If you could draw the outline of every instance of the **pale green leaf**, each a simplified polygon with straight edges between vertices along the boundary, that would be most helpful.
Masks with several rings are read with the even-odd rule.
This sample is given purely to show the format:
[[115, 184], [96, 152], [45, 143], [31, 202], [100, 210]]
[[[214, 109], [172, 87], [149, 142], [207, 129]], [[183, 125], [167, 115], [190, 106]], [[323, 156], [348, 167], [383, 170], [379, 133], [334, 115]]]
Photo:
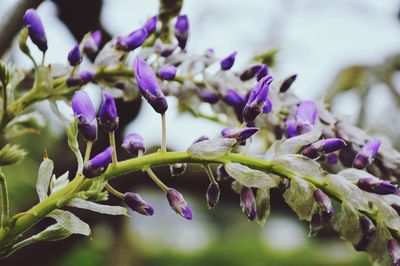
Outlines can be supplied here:
[[119, 206], [114, 206], [99, 204], [81, 199], [77, 198], [73, 198], [75, 199], [70, 200], [67, 205], [73, 207], [84, 209], [103, 214], [110, 215], [123, 215], [128, 216], [128, 211], [126, 208]]
[[276, 187], [279, 183], [267, 174], [261, 171], [252, 169], [244, 165], [237, 163], [226, 163], [225, 168], [226, 172], [234, 179], [243, 185], [249, 187], [263, 188], [267, 188]]
[[348, 241], [354, 245], [358, 244], [362, 237], [362, 233], [359, 220], [358, 212], [351, 206], [345, 203], [342, 203], [342, 207], [340, 213], [334, 215], [332, 222], [333, 227], [339, 234], [344, 240]]
[[257, 221], [260, 225], [264, 225], [270, 213], [270, 193], [269, 189], [257, 189], [256, 198], [256, 217]]
[[60, 190], [68, 184], [69, 182], [68, 175], [69, 177], [69, 173], [68, 171], [66, 172], [57, 178], [56, 177], [55, 175], [52, 176], [50, 186], [50, 190], [51, 194], [52, 194]]
[[315, 161], [307, 157], [301, 155], [295, 154], [288, 154], [279, 157], [271, 162], [274, 168], [279, 168], [283, 172], [287, 172], [287, 175], [292, 176], [303, 178], [312, 178], [321, 180], [324, 178], [324, 174], [319, 164]]
[[189, 147], [188, 152], [192, 154], [193, 157], [199, 157], [206, 158], [210, 159], [218, 157], [223, 155], [230, 151], [235, 144], [236, 144], [236, 140], [231, 138], [216, 138], [214, 139], [204, 140], [193, 144]]
[[83, 159], [79, 149], [79, 145], [77, 140], [78, 132], [78, 122], [76, 118], [73, 123], [68, 127], [66, 129], [67, 136], [68, 140], [68, 144], [70, 148], [74, 153], [77, 159], [78, 165], [78, 172], [81, 172], [83, 168]]
[[54, 168], [54, 164], [52, 160], [45, 158], [40, 165], [38, 173], [37, 183], [36, 184], [36, 188], [37, 192], [40, 202], [49, 196], [48, 195], [49, 185]]

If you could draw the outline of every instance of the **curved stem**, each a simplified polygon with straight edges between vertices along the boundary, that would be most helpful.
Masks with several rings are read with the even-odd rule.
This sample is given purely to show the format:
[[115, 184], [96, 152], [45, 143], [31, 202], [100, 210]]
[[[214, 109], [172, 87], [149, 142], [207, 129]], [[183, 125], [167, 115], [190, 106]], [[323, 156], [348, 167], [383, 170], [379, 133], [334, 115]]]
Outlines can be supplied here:
[[149, 176], [157, 185], [158, 186], [165, 192], [170, 188], [164, 184], [156, 175], [151, 169], [152, 168], [146, 168], [145, 170], [146, 172]]
[[124, 194], [120, 192], [115, 189], [108, 183], [106, 183], [105, 187], [107, 190], [108, 191], [115, 196], [122, 199], [124, 198]]
[[5, 175], [2, 173], [0, 173], [0, 183], [2, 199], [2, 205], [0, 227], [3, 228], [6, 226], [8, 218], [9, 218], [9, 205], [8, 192], [6, 180]]
[[87, 144], [85, 152], [84, 161], [85, 164], [90, 158], [91, 151], [92, 149], [93, 143], [92, 141], [88, 141]]

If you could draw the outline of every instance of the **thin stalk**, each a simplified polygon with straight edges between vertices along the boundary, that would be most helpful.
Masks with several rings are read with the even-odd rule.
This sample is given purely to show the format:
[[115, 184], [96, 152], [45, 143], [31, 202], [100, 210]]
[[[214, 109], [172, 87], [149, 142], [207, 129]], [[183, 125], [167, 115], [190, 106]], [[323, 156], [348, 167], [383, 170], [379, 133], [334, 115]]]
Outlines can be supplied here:
[[164, 112], [162, 115], [161, 113], [162, 129], [162, 136], [161, 151], [165, 152], [167, 151], [167, 147], [166, 132], [166, 116]]
[[32, 62], [34, 66], [34, 69], [37, 70], [38, 68], [38, 66], [35, 59], [34, 59], [30, 53], [26, 55], [30, 58], [30, 59]]
[[7, 223], [9, 216], [9, 201], [7, 185], [5, 176], [1, 171], [0, 176], [0, 183], [2, 198], [2, 206], [0, 223], [0, 227], [3, 228], [7, 225]]
[[106, 183], [105, 187], [107, 190], [108, 191], [115, 196], [122, 199], [124, 198], [124, 194], [120, 192], [115, 189], [108, 183]]
[[84, 159], [84, 163], [86, 163], [90, 158], [91, 151], [92, 149], [93, 143], [92, 141], [88, 141], [86, 145], [86, 147]]
[[146, 168], [145, 171], [149, 176], [157, 185], [158, 186], [165, 192], [170, 188], [164, 184], [156, 175], [152, 170], [151, 168]]
[[112, 148], [112, 166], [115, 167], [116, 167], [118, 162], [116, 150], [115, 136], [115, 132], [113, 131], [111, 132], [109, 132], [109, 139], [110, 145]]
[[45, 61], [45, 52], [43, 52], [42, 57], [41, 65], [43, 68]]
[[208, 163], [207, 165], [203, 165], [203, 167], [204, 167], [207, 174], [209, 178], [211, 183], [215, 184], [217, 183], [214, 176], [210, 166]]

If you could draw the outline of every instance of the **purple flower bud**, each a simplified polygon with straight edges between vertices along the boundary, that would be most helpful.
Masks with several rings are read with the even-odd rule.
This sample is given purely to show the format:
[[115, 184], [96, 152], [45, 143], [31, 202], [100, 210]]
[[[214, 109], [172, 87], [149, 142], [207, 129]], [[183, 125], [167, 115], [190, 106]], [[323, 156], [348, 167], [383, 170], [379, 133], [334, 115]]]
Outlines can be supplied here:
[[176, 176], [180, 176], [184, 174], [187, 168], [187, 164], [185, 163], [177, 163], [170, 166], [170, 168], [171, 176], [176, 177]]
[[161, 79], [166, 80], [172, 80], [175, 78], [176, 72], [177, 70], [175, 66], [171, 64], [166, 64], [158, 69], [158, 75], [159, 75]]
[[397, 241], [394, 239], [388, 240], [387, 247], [389, 254], [393, 261], [393, 265], [398, 266], [400, 265], [400, 250]]
[[222, 164], [217, 167], [217, 179], [218, 181], [222, 181], [227, 179], [231, 177], [229, 175], [226, 171], [225, 168], [226, 167]]
[[262, 67], [262, 65], [256, 64], [243, 71], [239, 76], [242, 81], [246, 81], [253, 78], [259, 72]]
[[24, 25], [28, 28], [29, 35], [33, 43], [44, 53], [45, 53], [48, 48], [47, 44], [47, 40], [44, 28], [40, 18], [37, 13], [36, 10], [32, 9], [28, 9], [25, 13], [23, 17], [23, 21]]
[[358, 180], [357, 184], [359, 188], [365, 191], [377, 194], [383, 195], [394, 194], [397, 190], [397, 185], [392, 184], [386, 181], [375, 178], [367, 177], [369, 178], [362, 178]]
[[140, 195], [136, 193], [132, 193], [128, 192], [129, 193], [125, 193], [124, 198], [123, 200], [130, 209], [139, 213], [143, 215], [152, 216], [154, 213], [154, 208], [148, 203], [144, 201]]
[[207, 190], [206, 197], [208, 206], [210, 209], [215, 207], [219, 201], [220, 194], [220, 190], [218, 184], [216, 183], [210, 183], [210, 184]]
[[296, 111], [296, 117], [297, 131], [299, 134], [303, 134], [309, 132], [315, 124], [317, 119], [317, 109], [316, 105], [314, 101], [304, 101], [302, 102], [301, 102]]
[[369, 238], [365, 236], [362, 236], [361, 240], [357, 243], [354, 247], [356, 251], [366, 251], [368, 247], [369, 242]]
[[206, 140], [209, 140], [209, 137], [205, 135], [203, 135], [201, 136], [194, 141], [193, 144]]
[[269, 70], [267, 65], [266, 64], [262, 64], [260, 68], [256, 74], [257, 80], [258, 81], [259, 81], [263, 78], [269, 74]]
[[72, 74], [66, 81], [67, 87], [80, 86], [81, 86], [85, 85], [93, 80], [96, 74], [94, 71], [88, 70], [87, 71], [83, 71], [79, 73]]
[[353, 163], [354, 168], [361, 169], [365, 168], [367, 166], [372, 163], [372, 162], [376, 156], [380, 147], [381, 143], [379, 140], [372, 140], [365, 144], [356, 155], [354, 160]]
[[98, 176], [104, 172], [112, 161], [112, 147], [108, 147], [102, 152], [98, 154], [87, 162], [85, 164], [83, 168], [83, 175], [87, 178], [92, 178]]
[[220, 98], [219, 94], [215, 92], [209, 91], [205, 89], [197, 87], [196, 90], [196, 91], [201, 99], [203, 101], [212, 104], [214, 104], [218, 102]]
[[262, 112], [263, 112], [264, 106], [266, 105], [268, 93], [269, 91], [269, 86], [272, 81], [273, 80], [271, 76], [266, 76], [259, 81], [250, 93], [249, 98], [244, 108], [243, 113], [243, 117], [246, 122], [250, 122], [254, 121], [257, 116]]
[[91, 34], [82, 41], [83, 49], [84, 53], [90, 54], [98, 51], [100, 43], [101, 43], [102, 36], [101, 31], [98, 30], [91, 33]]
[[334, 212], [334, 210], [332, 206], [330, 198], [323, 192], [319, 189], [318, 189], [314, 191], [313, 194], [314, 199], [323, 213], [322, 214], [323, 218], [325, 221], [329, 221], [332, 219]]
[[263, 112], [262, 110], [263, 113], [267, 113], [271, 112], [272, 108], [272, 103], [267, 97], [265, 104], [263, 108]]
[[240, 94], [235, 90], [230, 88], [228, 88], [224, 97], [223, 98], [224, 102], [230, 106], [234, 107], [235, 108], [239, 108], [243, 109], [243, 108], [246, 103], [246, 97]]
[[280, 93], [283, 93], [287, 91], [291, 86], [296, 79], [297, 78], [297, 74], [295, 74], [291, 76], [284, 80], [280, 87]]
[[161, 40], [157, 39], [154, 46], [155, 50], [156, 53], [161, 55], [163, 57], [167, 57], [171, 55], [175, 50], [178, 46], [176, 43], [170, 44], [163, 44]]
[[224, 128], [221, 132], [221, 135], [225, 138], [234, 138], [239, 142], [241, 142], [249, 138], [257, 132], [258, 132], [259, 129], [255, 127], [237, 128], [239, 127], [226, 127], [228, 128]]
[[366, 216], [361, 216], [359, 220], [361, 229], [364, 236], [368, 238], [370, 238], [375, 235], [376, 229], [375, 224]]
[[255, 219], [256, 215], [256, 203], [254, 195], [252, 189], [248, 187], [243, 186], [240, 193], [240, 204], [242, 208], [242, 210], [246, 215], [250, 221], [253, 221]]
[[318, 212], [312, 216], [309, 226], [310, 232], [309, 231], [309, 236], [313, 236], [317, 235], [317, 234], [323, 227], [323, 222], [321, 214]]
[[95, 141], [97, 138], [97, 133], [98, 129], [96, 117], [96, 112], [92, 103], [91, 99], [85, 91], [76, 91], [72, 99], [72, 106], [73, 112], [76, 117], [78, 121], [78, 128], [84, 138], [88, 141]]
[[221, 70], [223, 70], [225, 71], [230, 69], [233, 65], [235, 61], [235, 58], [237, 54], [236, 50], [235, 52], [234, 52], [225, 58], [221, 60], [220, 64]]
[[156, 76], [152, 69], [145, 61], [138, 57], [134, 61], [134, 68], [136, 81], [138, 85], [141, 95], [146, 99], [156, 112], [161, 114], [165, 113], [168, 108], [168, 104], [164, 95], [160, 87]]
[[338, 161], [338, 156], [334, 153], [329, 153], [328, 155], [327, 153], [327, 158], [326, 158], [328, 163], [331, 164], [336, 164]]
[[148, 35], [150, 35], [156, 30], [157, 22], [157, 16], [152, 16], [154, 17], [149, 18], [146, 22], [144, 26], [144, 27], [146, 30]]
[[103, 92], [103, 98], [99, 111], [99, 120], [100, 124], [103, 128], [105, 131], [110, 132], [115, 131], [118, 127], [119, 123], [119, 119], [117, 113], [116, 105], [114, 99], [111, 94], [107, 93], [108, 92]]
[[188, 19], [186, 15], [181, 15], [183, 16], [178, 16], [176, 21], [175, 28], [175, 37], [177, 38], [179, 47], [183, 50], [185, 49], [187, 42], [189, 34], [189, 23]]
[[82, 57], [79, 46], [77, 43], [70, 51], [68, 54], [68, 60], [71, 66], [75, 66], [79, 65], [82, 61]]
[[117, 37], [116, 46], [117, 50], [128, 51], [132, 51], [142, 45], [147, 38], [148, 36], [147, 32], [145, 28], [141, 28], [135, 31], [134, 31], [127, 36], [123, 37], [121, 36]]
[[145, 151], [145, 147], [144, 140], [142, 136], [136, 133], [133, 133], [128, 135], [124, 138], [121, 146], [127, 151], [135, 156], [137, 156], [139, 152], [140, 151], [144, 152]]
[[297, 131], [297, 127], [296, 120], [295, 116], [291, 115], [289, 116], [287, 116], [285, 120], [285, 124], [286, 134], [288, 138], [290, 138], [298, 135]]
[[330, 153], [339, 150], [344, 146], [346, 145], [345, 141], [339, 138], [331, 138], [327, 139], [323, 139], [313, 143], [308, 147], [303, 150], [302, 154], [310, 158], [316, 158], [318, 157], [320, 153]]
[[190, 220], [192, 219], [192, 214], [191, 210], [186, 202], [183, 197], [181, 193], [172, 188], [169, 188], [166, 193], [166, 194], [169, 204], [175, 212], [187, 219]]

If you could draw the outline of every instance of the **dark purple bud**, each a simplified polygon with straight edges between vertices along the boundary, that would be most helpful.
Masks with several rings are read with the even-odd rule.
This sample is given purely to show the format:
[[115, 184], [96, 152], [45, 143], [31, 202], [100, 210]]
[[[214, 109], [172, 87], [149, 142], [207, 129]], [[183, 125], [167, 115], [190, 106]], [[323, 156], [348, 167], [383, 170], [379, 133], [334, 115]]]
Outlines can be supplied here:
[[28, 9], [25, 13], [23, 17], [23, 22], [24, 24], [28, 29], [29, 34], [30, 38], [35, 45], [44, 53], [45, 53], [48, 48], [47, 44], [47, 40], [44, 28], [40, 18], [37, 13], [36, 10], [32, 9]]
[[314, 201], [315, 200], [322, 212], [323, 219], [326, 221], [330, 221], [332, 219], [334, 212], [334, 210], [332, 206], [330, 198], [323, 192], [319, 189], [318, 189], [313, 192]]
[[206, 140], [209, 140], [209, 137], [205, 135], [203, 135], [201, 136], [194, 141], [193, 144]]
[[309, 236], [316, 236], [319, 231], [323, 228], [323, 222], [321, 214], [318, 212], [312, 216], [309, 226], [310, 232], [309, 231]]
[[84, 164], [83, 171], [83, 175], [87, 178], [92, 178], [98, 176], [104, 172], [112, 161], [112, 147], [108, 147], [102, 152], [98, 154], [94, 157]]
[[297, 109], [296, 114], [296, 119], [297, 131], [299, 134], [303, 134], [309, 132], [315, 124], [317, 119], [317, 109], [316, 105], [314, 101], [305, 101], [301, 102]]
[[346, 145], [345, 141], [339, 138], [331, 138], [327, 139], [323, 139], [313, 143], [308, 147], [303, 150], [302, 154], [310, 158], [317, 158], [320, 154], [321, 153], [330, 153], [339, 150], [344, 146]]
[[257, 132], [258, 132], [259, 129], [255, 127], [237, 128], [239, 127], [226, 127], [228, 128], [224, 128], [221, 132], [221, 135], [225, 138], [234, 138], [239, 142], [241, 142], [249, 138]]
[[98, 30], [93, 32], [82, 41], [83, 49], [84, 53], [88, 53], [89, 54], [97, 52], [99, 48], [99, 46], [101, 42], [102, 36], [101, 31]]
[[389, 254], [392, 259], [393, 263], [393, 265], [398, 266], [400, 265], [400, 250], [397, 241], [394, 239], [388, 240], [387, 247]]
[[218, 93], [214, 92], [201, 88], [197, 87], [196, 90], [196, 91], [201, 99], [203, 101], [212, 104], [214, 104], [218, 102], [220, 98], [220, 96]]
[[223, 98], [224, 102], [230, 106], [234, 107], [235, 108], [239, 108], [243, 109], [243, 108], [246, 103], [246, 97], [240, 94], [235, 90], [230, 88], [228, 88], [224, 97]]
[[141, 28], [137, 30], [124, 37], [121, 36], [117, 37], [116, 46], [117, 50], [128, 51], [132, 51], [142, 45], [148, 36], [147, 32], [145, 28]]
[[169, 188], [166, 193], [166, 194], [169, 204], [176, 213], [189, 220], [193, 219], [192, 218], [192, 214], [191, 210], [186, 202], [183, 197], [181, 193], [172, 188]]
[[144, 27], [146, 30], [148, 35], [150, 35], [156, 30], [157, 22], [157, 16], [152, 16], [154, 17], [149, 18], [146, 22], [144, 26]]
[[67, 87], [81, 86], [85, 85], [90, 82], [93, 81], [96, 74], [94, 71], [88, 70], [87, 71], [83, 71], [78, 73], [72, 74], [66, 81]]
[[136, 81], [138, 85], [139, 91], [144, 98], [146, 99], [156, 112], [161, 114], [165, 113], [168, 108], [168, 104], [164, 95], [161, 89], [156, 76], [151, 67], [141, 58], [137, 57], [134, 61], [134, 69]]
[[229, 175], [226, 171], [225, 168], [226, 167], [222, 164], [217, 167], [217, 179], [218, 181], [222, 181], [227, 179], [231, 177]]
[[262, 64], [260, 68], [256, 74], [257, 80], [258, 81], [259, 81], [263, 78], [269, 74], [269, 70], [267, 65], [266, 64]]
[[240, 78], [242, 81], [246, 81], [253, 78], [259, 71], [262, 67], [262, 65], [256, 64], [243, 71], [241, 75], [240, 73]]
[[331, 164], [336, 164], [338, 161], [338, 156], [334, 153], [330, 153], [328, 154], [327, 154], [326, 158], [328, 163]]
[[369, 242], [369, 238], [365, 236], [363, 236], [359, 242], [360, 243], [358, 243], [354, 246], [355, 250], [360, 252], [361, 251], [366, 251], [368, 247]]
[[353, 163], [354, 168], [361, 169], [363, 169], [367, 166], [372, 163], [372, 162], [376, 156], [380, 147], [381, 143], [379, 140], [372, 140], [365, 144], [356, 155], [354, 160]]
[[77, 119], [78, 123], [78, 128], [84, 138], [88, 141], [95, 141], [97, 138], [98, 124], [97, 126], [96, 113], [93, 104], [88, 94], [84, 91], [76, 91], [72, 99], [72, 109], [74, 114]]
[[377, 194], [383, 195], [394, 194], [397, 190], [397, 185], [395, 185], [381, 179], [368, 177], [369, 178], [362, 178], [358, 180], [357, 184], [359, 188], [365, 191]]
[[132, 154], [132, 155], [137, 156], [139, 152], [140, 151], [144, 152], [145, 151], [145, 147], [144, 140], [142, 136], [136, 133], [133, 133], [128, 135], [124, 138], [121, 146], [127, 151]]
[[178, 16], [176, 21], [175, 28], [175, 37], [177, 38], [179, 47], [183, 50], [186, 46], [189, 34], [189, 23], [188, 19], [186, 15], [181, 15], [183, 16]]
[[242, 210], [246, 215], [250, 221], [254, 220], [256, 216], [256, 203], [255, 199], [254, 194], [251, 188], [243, 186], [240, 193], [240, 204], [242, 208]]
[[225, 71], [230, 69], [233, 65], [235, 61], [235, 58], [237, 54], [236, 50], [235, 52], [234, 52], [225, 58], [221, 60], [220, 64], [221, 70], [223, 70]]
[[295, 74], [291, 76], [284, 80], [280, 87], [280, 90], [278, 90], [282, 93], [286, 92], [291, 86], [296, 79], [297, 77], [297, 75]]
[[82, 61], [82, 57], [79, 46], [77, 43], [70, 51], [68, 54], [68, 60], [71, 66], [75, 66], [79, 65]]
[[257, 116], [264, 110], [264, 106], [268, 103], [266, 103], [269, 90], [269, 86], [272, 81], [273, 80], [271, 76], [266, 76], [259, 81], [250, 93], [249, 98], [244, 108], [243, 113], [243, 117], [246, 122], [250, 122], [254, 121]]
[[206, 197], [208, 206], [210, 209], [215, 207], [219, 201], [220, 194], [220, 190], [218, 184], [216, 183], [210, 183], [210, 184], [207, 190]]
[[124, 194], [124, 201], [127, 206], [132, 210], [137, 212], [143, 215], [152, 216], [154, 213], [154, 208], [148, 203], [144, 201], [140, 195], [136, 193], [131, 193], [129, 192]]
[[176, 176], [180, 176], [184, 174], [187, 168], [187, 164], [185, 163], [177, 163], [170, 166], [170, 168], [171, 176], [176, 177]]
[[364, 237], [370, 238], [375, 235], [376, 229], [375, 224], [366, 216], [361, 216], [359, 220], [360, 222], [360, 226]]
[[285, 128], [287, 137], [290, 138], [298, 135], [297, 131], [297, 127], [296, 120], [295, 116], [291, 115], [289, 116], [287, 116], [285, 120]]
[[115, 101], [111, 94], [107, 93], [108, 92], [103, 92], [103, 98], [99, 111], [99, 118], [100, 126], [102, 126], [104, 130], [108, 132], [112, 132], [116, 130], [118, 128], [119, 122]]
[[175, 50], [178, 46], [176, 43], [170, 44], [163, 44], [161, 40], [157, 39], [154, 45], [155, 51], [156, 53], [161, 55], [163, 57], [167, 57], [171, 55]]
[[175, 78], [176, 72], [177, 70], [175, 66], [171, 64], [166, 64], [158, 69], [158, 74], [161, 79], [166, 80], [172, 80]]

